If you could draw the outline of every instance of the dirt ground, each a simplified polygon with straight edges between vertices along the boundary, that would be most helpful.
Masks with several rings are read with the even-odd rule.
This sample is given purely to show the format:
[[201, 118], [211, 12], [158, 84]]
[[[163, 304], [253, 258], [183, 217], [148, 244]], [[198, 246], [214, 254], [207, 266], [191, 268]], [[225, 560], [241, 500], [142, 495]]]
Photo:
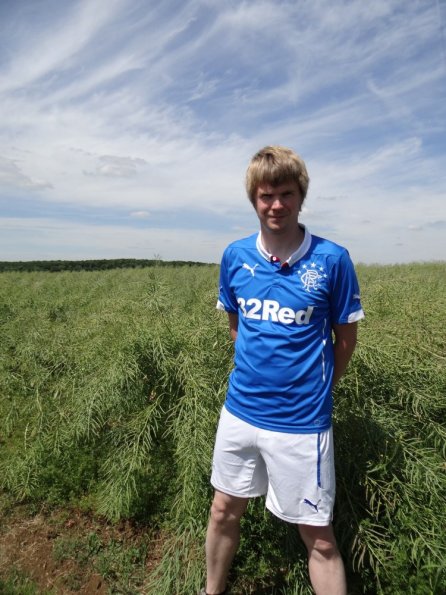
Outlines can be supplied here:
[[[107, 545], [111, 543], [125, 553], [126, 548], [138, 548], [142, 542], [147, 543], [147, 531], [128, 522], [113, 525], [76, 509], [66, 509], [48, 512], [42, 511], [32, 514], [23, 507], [16, 507], [11, 511], [0, 516], [0, 578], [4, 581], [11, 577], [12, 572], [19, 573], [34, 583], [39, 592], [66, 595], [75, 593], [79, 595], [105, 595], [119, 571], [110, 572], [111, 579], [104, 578], [96, 571], [93, 553], [86, 545], [94, 538], [94, 542], [106, 551]], [[143, 561], [144, 567], [140, 576], [147, 575], [157, 562], [157, 538], [153, 535], [147, 555]], [[130, 589], [126, 592], [146, 592], [142, 587], [142, 591]]]

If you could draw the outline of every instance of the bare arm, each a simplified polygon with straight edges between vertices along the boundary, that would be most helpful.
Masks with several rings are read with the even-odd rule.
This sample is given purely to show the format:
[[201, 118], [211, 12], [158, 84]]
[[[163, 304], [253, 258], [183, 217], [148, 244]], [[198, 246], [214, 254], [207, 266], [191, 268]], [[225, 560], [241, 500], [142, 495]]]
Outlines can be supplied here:
[[333, 386], [339, 381], [345, 371], [355, 349], [357, 337], [357, 323], [341, 324], [337, 324], [333, 325], [333, 331], [335, 336], [334, 347], [334, 365]]
[[229, 313], [228, 311], [229, 326], [231, 339], [235, 342], [236, 338], [237, 338], [238, 326], [238, 314], [234, 313]]

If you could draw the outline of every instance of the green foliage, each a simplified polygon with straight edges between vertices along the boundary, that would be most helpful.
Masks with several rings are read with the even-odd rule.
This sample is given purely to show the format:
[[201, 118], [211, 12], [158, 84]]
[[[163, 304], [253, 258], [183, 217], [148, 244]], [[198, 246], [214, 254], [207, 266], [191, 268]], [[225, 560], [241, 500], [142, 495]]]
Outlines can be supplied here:
[[155, 255], [155, 259], [108, 259], [73, 261], [66, 260], [34, 261], [0, 261], [0, 272], [24, 272], [47, 271], [52, 272], [75, 271], [96, 271], [127, 268], [138, 268], [153, 267], [206, 266], [206, 264], [201, 262], [185, 261], [164, 261]]
[[93, 531], [86, 537], [88, 539], [68, 537], [63, 536], [56, 539], [53, 548], [53, 556], [56, 561], [60, 561], [74, 559], [82, 565], [86, 565], [86, 563], [102, 549], [102, 542], [99, 536]]
[[86, 537], [62, 536], [56, 539], [53, 548], [53, 558], [59, 562], [67, 560], [72, 560], [76, 562], [77, 573], [67, 573], [64, 580], [75, 590], [79, 590], [88, 568], [92, 569], [107, 581], [111, 592], [116, 593], [133, 595], [141, 591], [144, 577], [144, 570], [148, 549], [148, 539], [136, 544], [125, 545], [123, 541], [115, 539], [103, 540], [95, 531], [91, 531]]
[[25, 574], [13, 567], [9, 572], [6, 579], [0, 579], [0, 593], [3, 595], [52, 595], [53, 591], [48, 591], [42, 592], [34, 582]]
[[142, 585], [145, 564], [148, 548], [146, 543], [136, 546], [124, 547], [121, 541], [112, 541], [97, 554], [95, 561], [95, 567], [98, 573], [113, 585], [113, 592], [122, 594], [139, 592], [135, 590], [134, 585]]
[[[202, 585], [204, 569], [203, 545], [211, 495], [209, 480], [214, 434], [233, 359], [226, 318], [214, 309], [218, 269], [211, 265], [203, 267], [161, 267], [88, 272], [0, 274], [0, 485], [16, 498], [57, 503], [82, 498], [111, 520], [132, 516], [163, 529], [163, 556], [149, 580], [148, 592], [181, 594], [197, 591]], [[350, 367], [335, 392], [335, 436], [337, 456], [337, 497], [335, 529], [354, 593], [441, 593], [446, 591], [445, 549], [446, 502], [446, 407], [445, 264], [358, 267], [367, 319], [360, 324], [359, 344]], [[305, 554], [294, 529], [266, 514], [261, 500], [251, 504], [243, 521], [242, 539], [231, 577], [235, 593], [309, 593]], [[94, 556], [104, 576], [122, 576], [121, 592], [126, 592], [126, 567], [141, 563], [144, 552], [128, 554], [117, 543], [108, 549], [101, 543], [73, 546], [72, 556], [97, 546]], [[59, 549], [69, 551], [69, 543]]]
[[336, 392], [335, 434], [338, 438], [337, 447], [338, 509], [336, 517], [336, 528], [344, 551], [352, 552], [352, 567], [363, 576], [368, 568], [369, 588], [380, 593], [439, 593], [444, 591], [446, 583], [446, 541], [441, 527], [445, 525], [446, 467], [445, 459], [446, 431], [444, 424], [446, 417], [446, 337], [444, 327], [446, 267], [439, 265], [429, 265], [359, 268], [367, 318], [361, 326], [360, 342], [351, 365]]

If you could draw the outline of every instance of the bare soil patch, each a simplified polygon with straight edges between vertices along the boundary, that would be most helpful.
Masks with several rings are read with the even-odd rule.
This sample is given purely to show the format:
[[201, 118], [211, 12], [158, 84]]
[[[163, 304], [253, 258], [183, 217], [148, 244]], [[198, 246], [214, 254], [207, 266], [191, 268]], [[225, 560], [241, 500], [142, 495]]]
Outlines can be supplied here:
[[25, 506], [17, 506], [5, 513], [0, 514], [0, 578], [4, 581], [11, 577], [11, 572], [19, 572], [31, 580], [39, 593], [93, 595], [103, 595], [114, 590], [114, 586], [125, 583], [125, 592], [130, 593], [145, 593], [144, 580], [149, 572], [156, 566], [161, 548], [160, 537], [149, 533], [148, 529], [127, 521], [113, 524], [77, 509], [61, 509], [45, 512], [30, 513]]

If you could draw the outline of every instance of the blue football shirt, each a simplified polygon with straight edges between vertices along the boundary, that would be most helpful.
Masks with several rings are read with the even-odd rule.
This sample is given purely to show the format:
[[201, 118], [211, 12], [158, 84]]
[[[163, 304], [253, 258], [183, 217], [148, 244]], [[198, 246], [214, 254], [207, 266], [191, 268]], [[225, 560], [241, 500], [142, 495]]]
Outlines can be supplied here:
[[364, 317], [360, 301], [358, 283], [352, 262], [346, 249], [328, 240], [312, 235], [304, 226], [305, 237], [300, 247], [284, 264], [264, 250], [259, 233], [230, 244], [223, 254], [220, 272], [220, 289], [217, 308], [238, 315], [238, 332], [235, 344], [234, 368], [230, 376], [225, 406], [234, 415], [255, 426], [269, 430], [293, 433], [309, 433], [327, 430], [331, 425], [332, 404], [333, 352], [332, 325], [355, 322]]

